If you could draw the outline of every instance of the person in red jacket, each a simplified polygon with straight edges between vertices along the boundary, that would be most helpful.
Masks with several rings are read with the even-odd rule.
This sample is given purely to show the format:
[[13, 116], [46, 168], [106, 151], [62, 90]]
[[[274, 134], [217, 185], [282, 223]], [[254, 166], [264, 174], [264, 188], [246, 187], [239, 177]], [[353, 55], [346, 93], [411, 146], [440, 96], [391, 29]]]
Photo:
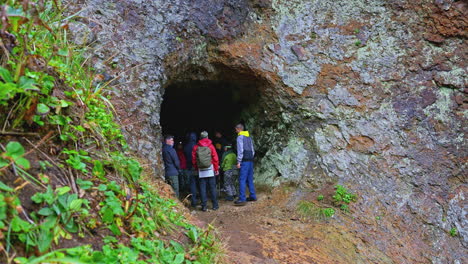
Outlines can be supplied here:
[[182, 142], [178, 142], [176, 149], [176, 152], [180, 162], [179, 181], [180, 190], [186, 193], [189, 187], [189, 180], [187, 170], [187, 164], [185, 155], [183, 150], [183, 146]]
[[200, 193], [202, 205], [202, 211], [207, 211], [207, 197], [206, 190], [207, 184], [211, 194], [211, 198], [213, 205], [213, 210], [217, 210], [219, 207], [216, 195], [216, 181], [215, 176], [219, 174], [219, 161], [218, 156], [216, 150], [211, 141], [208, 137], [208, 133], [204, 130], [200, 135], [200, 139], [194, 147], [192, 151], [192, 162], [194, 169], [198, 170], [199, 174], [200, 182]]

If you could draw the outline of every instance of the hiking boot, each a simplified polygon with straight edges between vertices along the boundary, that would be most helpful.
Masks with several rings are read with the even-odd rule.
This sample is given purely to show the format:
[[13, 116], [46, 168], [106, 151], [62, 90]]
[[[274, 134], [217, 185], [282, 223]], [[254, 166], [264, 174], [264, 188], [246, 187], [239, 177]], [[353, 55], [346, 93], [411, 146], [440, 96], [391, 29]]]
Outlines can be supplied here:
[[242, 206], [246, 205], [246, 201], [244, 201], [236, 200], [234, 203], [235, 206]]
[[215, 206], [211, 209], [214, 211], [218, 210], [219, 208], [219, 206]]
[[202, 206], [201, 211], [206, 212], [207, 210], [207, 206], [205, 205], [206, 206]]
[[249, 197], [245, 200], [250, 201], [257, 201], [257, 199], [255, 198]]
[[226, 196], [225, 199], [227, 201], [234, 201], [234, 197], [232, 196]]
[[191, 206], [191, 207], [195, 208], [202, 202], [198, 200], [194, 203], [192, 201]]

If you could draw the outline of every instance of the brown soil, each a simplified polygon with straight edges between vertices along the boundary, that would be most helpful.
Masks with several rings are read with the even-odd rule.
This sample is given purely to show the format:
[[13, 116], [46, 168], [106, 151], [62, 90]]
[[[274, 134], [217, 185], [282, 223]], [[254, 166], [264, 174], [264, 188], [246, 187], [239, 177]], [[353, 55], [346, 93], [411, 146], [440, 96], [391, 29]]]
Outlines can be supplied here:
[[313, 199], [318, 193], [299, 191], [286, 187], [281, 187], [269, 192], [259, 193], [257, 202], [249, 202], [246, 206], [236, 207], [232, 202], [220, 201], [220, 209], [216, 211], [201, 212], [200, 210], [193, 210], [192, 214], [206, 224], [210, 223], [218, 229], [227, 246], [228, 260], [232, 263], [315, 263], [393, 263], [388, 258], [378, 250], [359, 238], [357, 233], [348, 229], [346, 222], [348, 217], [339, 213], [329, 220], [309, 219], [301, 219], [296, 212], [296, 206], [299, 201]]

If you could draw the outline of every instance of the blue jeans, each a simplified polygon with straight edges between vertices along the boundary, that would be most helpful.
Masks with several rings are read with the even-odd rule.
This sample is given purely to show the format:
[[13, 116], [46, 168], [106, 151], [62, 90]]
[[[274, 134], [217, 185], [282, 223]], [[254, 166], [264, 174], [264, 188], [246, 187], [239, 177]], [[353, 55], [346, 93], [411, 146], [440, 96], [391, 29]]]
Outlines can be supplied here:
[[200, 184], [200, 190], [202, 206], [206, 206], [207, 204], [207, 198], [206, 187], [208, 186], [209, 191], [211, 196], [210, 195], [213, 204], [213, 208], [218, 207], [218, 204], [216, 192], [216, 180], [215, 176], [211, 177], [199, 178]]
[[248, 186], [250, 194], [249, 197], [255, 199], [257, 199], [254, 185], [253, 180], [253, 162], [251, 161], [243, 161], [245, 162], [241, 162], [241, 166], [239, 174], [239, 201], [246, 201], [246, 197], [245, 192], [246, 185]]
[[198, 198], [199, 180], [198, 175], [197, 175], [191, 170], [187, 170], [188, 176], [190, 179], [190, 191], [192, 195], [191, 198], [191, 202], [192, 206], [196, 206], [198, 202]]

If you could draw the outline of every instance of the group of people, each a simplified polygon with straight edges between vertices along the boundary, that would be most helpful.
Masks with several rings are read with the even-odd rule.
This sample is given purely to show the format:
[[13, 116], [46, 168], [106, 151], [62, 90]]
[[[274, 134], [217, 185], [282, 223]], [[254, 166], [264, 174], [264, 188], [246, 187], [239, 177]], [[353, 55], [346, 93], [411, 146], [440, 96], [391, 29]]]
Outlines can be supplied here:
[[[244, 130], [243, 124], [238, 124], [234, 127], [237, 134], [236, 145], [236, 153], [233, 149], [233, 146], [223, 138], [220, 132], [216, 132], [214, 145], [208, 136], [208, 132], [204, 131], [200, 133], [200, 140], [197, 141], [196, 132], [189, 133], [185, 145], [179, 143], [176, 150], [174, 147], [174, 136], [170, 135], [165, 136], [165, 141], [162, 149], [162, 153], [165, 169], [165, 178], [172, 187], [178, 198], [180, 194], [180, 187], [184, 188], [189, 185], [191, 196], [191, 206], [196, 207], [201, 199], [201, 211], [207, 211], [208, 191], [212, 202], [213, 210], [219, 209], [217, 193], [216, 189], [217, 183], [223, 186], [223, 190], [226, 194], [225, 200], [229, 201], [234, 201], [234, 205], [240, 206], [245, 205], [247, 201], [256, 201], [257, 199], [253, 179], [253, 162], [255, 154], [253, 143], [248, 131]], [[234, 200], [237, 195], [236, 180], [239, 184], [238, 200]], [[246, 198], [246, 187], [249, 187], [249, 196]]]

